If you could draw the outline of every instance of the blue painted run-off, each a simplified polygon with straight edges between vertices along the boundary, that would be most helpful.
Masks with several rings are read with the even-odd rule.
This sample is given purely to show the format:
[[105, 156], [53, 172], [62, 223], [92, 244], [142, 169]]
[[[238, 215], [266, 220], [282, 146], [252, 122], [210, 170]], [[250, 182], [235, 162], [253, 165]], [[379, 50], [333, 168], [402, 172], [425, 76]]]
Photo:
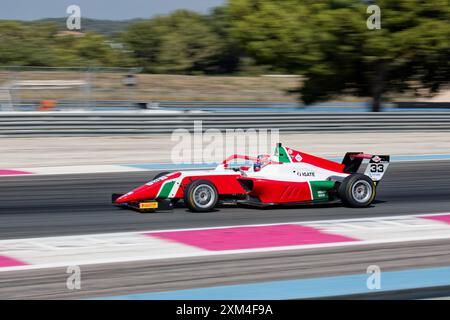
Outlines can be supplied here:
[[[166, 163], [154, 163], [152, 164], [128, 164], [124, 166], [126, 166], [146, 170], [177, 170], [200, 169], [207, 169], [216, 167], [218, 163], [190, 163], [186, 164]], [[450, 160], [450, 154], [435, 154], [433, 155], [405, 155], [391, 156], [391, 162], [416, 161], [427, 161], [446, 160]], [[338, 162], [342, 162], [342, 158], [327, 158], [330, 160]]]
[[363, 274], [292, 280], [266, 282], [260, 283], [200, 288], [166, 292], [135, 294], [113, 297], [108, 297], [103, 299], [138, 300], [278, 300], [314, 298], [361, 294], [423, 288], [450, 286], [450, 267], [440, 267], [438, 268], [416, 269], [400, 271], [381, 272], [380, 277], [381, 289], [368, 289], [367, 279], [374, 274]]

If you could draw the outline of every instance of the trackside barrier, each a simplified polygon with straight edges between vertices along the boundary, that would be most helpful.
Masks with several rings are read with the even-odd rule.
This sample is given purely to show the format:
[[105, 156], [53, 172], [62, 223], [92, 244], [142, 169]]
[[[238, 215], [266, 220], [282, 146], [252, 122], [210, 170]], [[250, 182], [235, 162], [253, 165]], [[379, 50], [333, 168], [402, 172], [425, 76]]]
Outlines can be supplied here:
[[252, 128], [259, 129], [266, 128], [289, 132], [380, 131], [450, 131], [450, 113], [443, 112], [423, 113], [419, 112], [409, 113], [354, 113], [306, 113], [302, 112], [282, 113], [232, 113], [228, 112], [200, 113], [183, 112], [173, 113], [162, 113], [150, 111], [126, 112], [6, 112], [0, 113], [0, 135], [92, 135], [149, 134], [170, 133], [176, 129], [194, 130], [194, 121], [202, 121], [203, 131], [211, 128], [222, 129], [247, 129]]

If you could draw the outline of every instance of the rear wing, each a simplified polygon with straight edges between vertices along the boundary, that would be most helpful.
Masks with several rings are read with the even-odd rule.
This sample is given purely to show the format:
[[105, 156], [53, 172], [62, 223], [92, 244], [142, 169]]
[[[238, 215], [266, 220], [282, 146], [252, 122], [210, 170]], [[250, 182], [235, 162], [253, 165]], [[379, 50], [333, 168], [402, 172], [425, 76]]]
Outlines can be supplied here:
[[389, 165], [390, 161], [390, 156], [386, 155], [374, 155], [366, 154], [359, 152], [348, 152], [341, 163], [345, 165], [344, 172], [349, 173], [356, 173], [359, 169], [364, 159], [369, 159], [369, 162], [365, 170], [364, 174], [369, 177], [375, 182], [380, 181], [384, 175]]

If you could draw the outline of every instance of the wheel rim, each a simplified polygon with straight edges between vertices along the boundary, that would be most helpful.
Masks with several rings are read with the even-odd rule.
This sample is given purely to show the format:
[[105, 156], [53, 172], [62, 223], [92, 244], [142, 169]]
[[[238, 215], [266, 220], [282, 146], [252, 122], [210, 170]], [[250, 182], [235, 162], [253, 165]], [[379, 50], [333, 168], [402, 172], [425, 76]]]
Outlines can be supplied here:
[[216, 195], [215, 191], [211, 186], [207, 185], [198, 185], [193, 191], [193, 200], [196, 206], [200, 208], [207, 208], [211, 206], [215, 201], [216, 199]]
[[352, 195], [355, 201], [359, 203], [366, 203], [371, 198], [372, 194], [372, 187], [369, 182], [362, 180], [360, 180], [355, 183], [352, 188]]

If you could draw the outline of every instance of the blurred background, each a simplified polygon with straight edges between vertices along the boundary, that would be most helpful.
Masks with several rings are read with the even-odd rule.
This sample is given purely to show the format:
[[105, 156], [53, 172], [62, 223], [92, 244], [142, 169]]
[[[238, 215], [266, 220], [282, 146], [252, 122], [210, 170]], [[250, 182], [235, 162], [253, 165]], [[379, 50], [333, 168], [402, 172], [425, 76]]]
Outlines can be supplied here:
[[[300, 140], [305, 151], [332, 157], [352, 148], [363, 150], [368, 143], [378, 152], [403, 154], [422, 153], [447, 153], [450, 125], [450, 0], [385, 0], [373, 1], [351, 0], [227, 0], [155, 1], [131, 0], [125, 4], [112, 4], [104, 0], [93, 1], [79, 0], [75, 11], [71, 1], [42, 0], [38, 3], [20, 0], [12, 4], [2, 4], [0, 27], [0, 136], [4, 137], [0, 150], [3, 154], [0, 165], [14, 167], [59, 164], [88, 164], [100, 158], [89, 156], [99, 152], [111, 152], [108, 163], [167, 161], [173, 144], [169, 135], [175, 129], [193, 130], [194, 121], [202, 121], [204, 129], [280, 129], [282, 142], [296, 145]], [[141, 140], [135, 140], [138, 134], [146, 137], [145, 148], [138, 150]], [[152, 149], [162, 150], [157, 158]], [[18, 144], [16, 138], [27, 137]], [[97, 139], [82, 138], [94, 135]], [[349, 132], [362, 132], [356, 136]]]
[[[62, 108], [133, 108], [160, 101], [211, 101], [244, 102], [239, 107], [290, 107], [294, 112], [306, 106], [314, 106], [311, 110], [319, 110], [366, 111], [386, 111], [393, 107], [434, 109], [450, 107], [450, 90], [448, 86], [450, 75], [450, 0], [388, 0], [371, 1], [353, 0], [325, 0], [321, 1], [293, 0], [272, 1], [267, 0], [189, 1], [156, 2], [151, 5], [135, 0], [125, 7], [96, 0], [95, 4], [81, 1], [81, 29], [68, 30], [66, 8], [71, 3], [47, 1], [32, 4], [22, 1], [5, 7], [0, 15], [0, 101], [2, 110], [46, 110]], [[227, 103], [218, 106], [201, 104], [202, 108], [229, 107]], [[176, 104], [176, 106], [189, 109], [196, 105]], [[379, 12], [367, 9], [374, 4], [378, 6]], [[255, 106], [247, 102], [270, 102]]]
[[[82, 237], [87, 234], [283, 223], [359, 218], [364, 220], [347, 228], [371, 232], [377, 229], [369, 219], [383, 217], [449, 213], [450, 203], [450, 0], [132, 0], [122, 1], [94, 0], [0, 1], [0, 248], [0, 266], [29, 260], [16, 256], [17, 262], [5, 259], [16, 250], [25, 252], [28, 245], [39, 247], [34, 261], [63, 258], [62, 249], [80, 245], [80, 258], [103, 258], [106, 253], [116, 260], [136, 251], [121, 243], [124, 252], [97, 247], [105, 238]], [[373, 207], [361, 210], [332, 206], [259, 210], [237, 207], [201, 214], [189, 214], [181, 206], [169, 214], [140, 215], [111, 208], [111, 193], [124, 193], [146, 182], [163, 170], [180, 170], [171, 157], [176, 145], [172, 134], [176, 128], [192, 131], [196, 122], [204, 129], [277, 129], [284, 145], [339, 162], [347, 151], [391, 155], [391, 163]], [[446, 267], [445, 273], [409, 273], [409, 277], [393, 276], [401, 289], [410, 288], [406, 298], [417, 298], [413, 283], [430, 280], [421, 287], [445, 286], [445, 293], [426, 290], [422, 297], [450, 297], [450, 234], [447, 214], [439, 222], [428, 221], [422, 229], [406, 218], [402, 224], [388, 220], [377, 234], [381, 240], [395, 235], [420, 236], [416, 242], [399, 242], [346, 249], [336, 248], [261, 254], [165, 261], [94, 265], [83, 274], [83, 291], [68, 291], [65, 287], [67, 271], [50, 269], [26, 273], [0, 273], [0, 298], [87, 298], [272, 281], [361, 274], [365, 285], [367, 266], [375, 264], [388, 271], [430, 267]], [[80, 235], [69, 242], [58, 237], [54, 249], [50, 245], [53, 240], [4, 243], [6, 239], [66, 236]], [[354, 294], [351, 281], [331, 284], [345, 294]], [[296, 294], [296, 290], [274, 285], [271, 298], [280, 298], [280, 292]], [[202, 154], [206, 145], [191, 143], [192, 155]], [[80, 28], [76, 27], [77, 10], [66, 10], [72, 5], [80, 6]], [[257, 290], [247, 288], [239, 291], [253, 299]], [[203, 163], [185, 168], [206, 168]], [[316, 297], [310, 291], [302, 297]], [[319, 289], [330, 289], [319, 282]]]

